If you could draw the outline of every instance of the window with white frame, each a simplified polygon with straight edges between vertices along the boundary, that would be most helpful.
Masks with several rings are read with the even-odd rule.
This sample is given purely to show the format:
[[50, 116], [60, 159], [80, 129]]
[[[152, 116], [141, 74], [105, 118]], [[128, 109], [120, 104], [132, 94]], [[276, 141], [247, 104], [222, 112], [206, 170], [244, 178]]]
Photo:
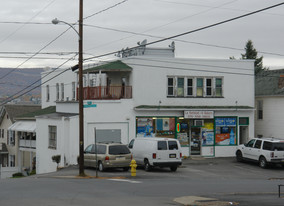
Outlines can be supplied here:
[[215, 96], [218, 97], [222, 97], [223, 95], [223, 79], [221, 78], [216, 78], [215, 81]]
[[170, 77], [168, 79], [168, 96], [174, 96], [174, 78]]
[[203, 78], [197, 78], [196, 89], [196, 96], [201, 97], [203, 97]]
[[56, 99], [58, 102], [60, 95], [59, 88], [59, 84], [57, 82], [56, 87]]
[[50, 92], [49, 85], [46, 85], [46, 100], [47, 102], [50, 101]]
[[223, 97], [223, 77], [184, 77], [180, 76], [174, 77], [175, 76], [171, 76], [167, 78], [167, 96], [170, 97]]
[[212, 96], [213, 95], [212, 88], [213, 88], [212, 85], [212, 78], [206, 78], [206, 96]]
[[61, 99], [63, 102], [64, 98], [64, 83], [61, 83]]
[[15, 145], [15, 131], [9, 130], [8, 132], [9, 136], [8, 134], [9, 140], [8, 144], [11, 145]]
[[49, 134], [49, 145], [48, 147], [52, 149], [56, 149], [57, 143], [57, 127], [55, 126], [48, 126]]
[[177, 78], [177, 96], [184, 96], [184, 78]]
[[72, 82], [72, 100], [75, 100], [76, 92], [76, 86], [75, 82]]
[[187, 96], [193, 96], [193, 78], [187, 78]]
[[10, 168], [11, 167], [15, 167], [15, 155], [9, 155]]

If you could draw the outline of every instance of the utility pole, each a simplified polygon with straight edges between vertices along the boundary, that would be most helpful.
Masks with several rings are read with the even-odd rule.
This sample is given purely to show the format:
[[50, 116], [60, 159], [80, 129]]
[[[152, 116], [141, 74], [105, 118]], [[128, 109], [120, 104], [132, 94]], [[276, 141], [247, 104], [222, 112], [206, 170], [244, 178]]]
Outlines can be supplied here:
[[79, 5], [79, 64], [79, 113], [79, 176], [85, 176], [84, 169], [84, 121], [83, 98], [83, 0], [80, 0]]

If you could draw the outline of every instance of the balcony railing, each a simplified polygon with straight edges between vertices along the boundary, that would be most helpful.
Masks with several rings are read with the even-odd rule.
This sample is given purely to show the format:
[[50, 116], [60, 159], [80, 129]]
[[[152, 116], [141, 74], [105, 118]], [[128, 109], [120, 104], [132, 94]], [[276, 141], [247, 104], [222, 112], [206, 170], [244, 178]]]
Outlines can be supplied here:
[[[131, 99], [132, 97], [132, 86], [100, 86], [96, 87], [84, 87], [83, 90], [83, 99], [86, 100], [95, 100], [118, 99]], [[78, 88], [77, 90], [77, 100], [78, 98]]]
[[36, 148], [36, 140], [28, 140], [20, 139], [19, 146], [19, 147], [28, 148]]

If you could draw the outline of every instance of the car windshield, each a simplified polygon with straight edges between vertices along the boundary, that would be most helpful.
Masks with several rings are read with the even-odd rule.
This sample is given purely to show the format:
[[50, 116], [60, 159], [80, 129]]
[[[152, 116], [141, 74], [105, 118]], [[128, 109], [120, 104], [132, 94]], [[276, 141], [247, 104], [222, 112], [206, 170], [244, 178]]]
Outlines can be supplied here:
[[114, 146], [109, 146], [109, 154], [112, 155], [128, 154], [130, 153], [130, 150], [126, 147], [128, 146], [122, 145], [112, 145]]

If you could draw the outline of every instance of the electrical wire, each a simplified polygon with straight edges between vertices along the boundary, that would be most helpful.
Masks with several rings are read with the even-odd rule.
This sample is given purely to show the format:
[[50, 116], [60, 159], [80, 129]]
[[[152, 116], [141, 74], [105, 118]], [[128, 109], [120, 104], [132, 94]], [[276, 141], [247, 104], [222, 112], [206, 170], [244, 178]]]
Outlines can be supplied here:
[[[243, 18], [258, 13], [274, 8], [280, 6], [284, 4], [284, 2], [277, 4], [267, 7], [242, 15], [232, 18], [216, 23], [206, 26], [193, 30], [182, 33], [172, 36], [168, 37], [158, 40], [147, 43], [143, 46], [146, 46], [162, 42], [168, 40], [183, 36], [200, 31], [207, 29], [224, 24], [229, 22]], [[106, 56], [120, 52], [118, 51], [114, 52], [110, 52], [106, 54], [102, 55], [99, 55], [94, 57], [86, 58], [85, 61], [96, 58]], [[136, 47], [129, 48], [129, 50], [138, 48], [141, 46], [134, 46]]]

